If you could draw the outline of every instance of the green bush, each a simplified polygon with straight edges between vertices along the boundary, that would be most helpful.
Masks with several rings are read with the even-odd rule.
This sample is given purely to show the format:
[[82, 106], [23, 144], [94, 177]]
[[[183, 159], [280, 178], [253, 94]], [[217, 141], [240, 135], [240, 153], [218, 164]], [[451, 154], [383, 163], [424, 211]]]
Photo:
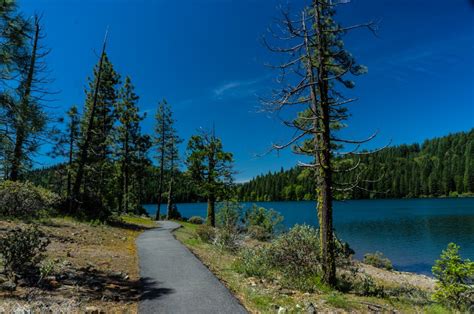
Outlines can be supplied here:
[[257, 226], [264, 229], [264, 230], [268, 235], [272, 236], [281, 225], [283, 218], [280, 214], [272, 209], [267, 209], [253, 204], [252, 208], [245, 212], [245, 222], [248, 229]]
[[247, 232], [248, 235], [252, 238], [259, 241], [266, 241], [268, 240], [273, 236], [264, 229], [266, 228], [256, 225], [248, 227]]
[[249, 277], [261, 277], [263, 278], [269, 276], [269, 270], [267, 257], [268, 255], [264, 247], [258, 247], [254, 248], [245, 248], [239, 252], [239, 257], [237, 261], [234, 265], [236, 271], [245, 275]]
[[218, 248], [229, 251], [235, 251], [238, 249], [239, 245], [239, 241], [240, 239], [239, 234], [236, 229], [228, 228], [217, 228], [216, 231], [214, 240], [213, 244], [217, 246]]
[[2, 257], [5, 271], [8, 277], [15, 280], [16, 275], [23, 275], [30, 274], [37, 271], [39, 263], [43, 260], [44, 256], [43, 253], [49, 244], [49, 240], [45, 238], [43, 233], [35, 226], [28, 226], [27, 228], [21, 229], [19, 228], [8, 231], [5, 237], [0, 239], [0, 253]]
[[215, 229], [213, 227], [206, 225], [200, 225], [196, 228], [195, 232], [199, 239], [206, 243], [211, 243], [213, 242], [216, 235]]
[[242, 206], [238, 202], [228, 201], [220, 204], [219, 208], [216, 214], [216, 226], [219, 228], [223, 228], [235, 230], [239, 230], [239, 223], [241, 215], [242, 210]]
[[467, 309], [472, 306], [474, 306], [474, 263], [467, 259], [462, 259], [459, 254], [459, 246], [453, 243], [449, 243], [447, 249], [442, 252], [439, 260], [437, 260], [432, 268], [432, 273], [437, 280], [436, 285], [436, 290], [432, 298], [444, 305], [461, 310]]
[[354, 283], [353, 291], [354, 289], [355, 294], [363, 296], [384, 297], [385, 293], [384, 288], [376, 283], [375, 282], [372, 277], [368, 276], [369, 275], [364, 275], [356, 280]]
[[56, 194], [46, 189], [36, 186], [29, 182], [5, 181], [0, 182], [0, 215], [6, 217], [29, 218], [34, 218], [39, 216], [42, 211], [50, 210], [54, 206], [59, 203], [60, 197]]
[[276, 238], [270, 245], [268, 250], [269, 258], [269, 263], [274, 267], [281, 271], [283, 275], [292, 278], [317, 274], [320, 269], [320, 253], [319, 238], [317, 229], [311, 227], [306, 225], [296, 225], [285, 233]]
[[388, 258], [384, 257], [382, 253], [380, 252], [376, 252], [374, 253], [368, 253], [364, 255], [364, 260], [362, 261], [366, 264], [371, 265], [375, 267], [384, 269], [388, 270], [392, 270], [393, 266], [391, 262]]
[[203, 224], [204, 220], [202, 217], [198, 216], [193, 216], [188, 219], [188, 221], [189, 223], [196, 224], [200, 225]]

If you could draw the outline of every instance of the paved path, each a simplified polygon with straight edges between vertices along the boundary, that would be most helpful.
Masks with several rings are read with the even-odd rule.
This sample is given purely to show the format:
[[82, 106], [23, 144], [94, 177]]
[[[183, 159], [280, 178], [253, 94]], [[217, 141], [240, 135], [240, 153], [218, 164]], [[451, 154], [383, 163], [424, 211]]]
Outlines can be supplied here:
[[149, 230], [140, 235], [137, 241], [140, 265], [140, 274], [145, 291], [139, 306], [139, 313], [227, 313], [247, 313], [237, 300], [217, 278], [185, 247], [170, 233], [180, 225], [179, 224], [167, 221], [159, 222], [160, 228]]

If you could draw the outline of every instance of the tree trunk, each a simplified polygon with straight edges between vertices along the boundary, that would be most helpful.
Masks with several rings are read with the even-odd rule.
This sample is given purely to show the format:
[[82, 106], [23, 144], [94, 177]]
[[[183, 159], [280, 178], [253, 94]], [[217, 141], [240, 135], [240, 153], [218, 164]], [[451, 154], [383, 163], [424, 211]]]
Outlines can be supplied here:
[[207, 221], [206, 219], [207, 224], [213, 227], [215, 227], [215, 199], [214, 195], [210, 195], [208, 198], [207, 203]]
[[128, 212], [129, 208], [129, 203], [128, 205], [129, 199], [129, 152], [128, 133], [128, 129], [127, 132], [125, 140], [125, 150], [124, 167], [123, 171], [124, 171], [123, 193], [124, 197], [123, 204], [124, 208], [124, 212]]
[[318, 216], [320, 228], [320, 238], [323, 281], [330, 286], [335, 286], [336, 282], [336, 274], [334, 244], [332, 204], [332, 178], [331, 155], [330, 130], [329, 101], [329, 94], [328, 77], [326, 69], [324, 50], [326, 44], [320, 18], [320, 10], [319, 3], [316, 1], [315, 13], [316, 27], [318, 34], [318, 44], [319, 50], [317, 54], [318, 58], [318, 72], [317, 85], [319, 90], [320, 102], [318, 108], [319, 117], [318, 121], [320, 134], [317, 134], [317, 151], [319, 167], [318, 168], [318, 181], [317, 196]]
[[[23, 95], [21, 95], [20, 104], [21, 108], [19, 113], [16, 114], [22, 115], [29, 105], [29, 98], [30, 98], [33, 81], [36, 62], [37, 47], [38, 43], [40, 28], [39, 24], [39, 20], [35, 17], [35, 33], [30, 62], [26, 79], [23, 88]], [[13, 159], [11, 163], [11, 167], [10, 180], [14, 181], [18, 181], [22, 161], [23, 157], [23, 148], [24, 142], [26, 138], [24, 121], [17, 121], [16, 130], [16, 135]], [[21, 116], [16, 119], [18, 120], [22, 120]]]
[[100, 86], [100, 82], [102, 71], [103, 60], [105, 55], [106, 42], [107, 38], [107, 33], [106, 33], [103, 45], [103, 47], [99, 63], [99, 67], [98, 72], [94, 93], [93, 103], [90, 111], [90, 115], [86, 130], [86, 134], [85, 139], [81, 146], [81, 153], [79, 156], [78, 164], [78, 168], [75, 181], [73, 187], [71, 201], [71, 207], [73, 212], [77, 212], [79, 208], [79, 196], [83, 178], [84, 172], [85, 163], [88, 157], [88, 151], [90, 142], [92, 138], [92, 126], [94, 119], [96, 108], [98, 96], [98, 90]]
[[164, 114], [163, 112], [162, 123], [162, 132], [161, 137], [162, 135], [161, 148], [160, 173], [157, 200], [157, 210], [155, 218], [155, 220], [159, 220], [160, 218], [160, 209], [162, 200], [163, 184], [164, 171], [165, 149], [165, 119]]
[[71, 207], [72, 203], [71, 202], [72, 176], [71, 171], [72, 173], [73, 152], [74, 144], [74, 127], [72, 122], [71, 121], [71, 126], [69, 144], [69, 154], [67, 174], [67, 195], [66, 199], [68, 200], [69, 211], [70, 213], [72, 209]]

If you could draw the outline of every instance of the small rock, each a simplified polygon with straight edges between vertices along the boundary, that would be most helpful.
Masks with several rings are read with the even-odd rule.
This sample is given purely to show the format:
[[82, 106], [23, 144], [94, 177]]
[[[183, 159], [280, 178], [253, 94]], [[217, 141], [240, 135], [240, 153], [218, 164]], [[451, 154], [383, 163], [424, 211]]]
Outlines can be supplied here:
[[121, 239], [122, 241], [126, 241], [127, 239], [127, 237], [122, 237]]
[[279, 314], [285, 314], [287, 312], [286, 308], [282, 307], [279, 307], [278, 311], [276, 312]]
[[316, 308], [312, 303], [309, 303], [309, 304], [306, 309], [306, 313], [311, 314], [315, 314], [317, 313]]
[[129, 274], [128, 276], [127, 274], [123, 276], [124, 281], [125, 280], [128, 280], [129, 278]]
[[110, 272], [110, 276], [113, 277], [120, 278], [124, 276], [125, 275], [121, 272], [115, 271], [114, 272]]
[[280, 289], [280, 292], [281, 294], [290, 295], [294, 294], [293, 291], [286, 289]]
[[0, 285], [0, 289], [4, 291], [13, 291], [15, 290], [17, 285], [13, 282], [12, 281], [9, 281], [5, 282]]
[[85, 313], [88, 314], [101, 314], [106, 312], [102, 311], [98, 308], [94, 306], [88, 306], [87, 308], [86, 306]]
[[43, 279], [47, 281], [52, 281], [57, 279], [56, 276], [52, 275], [53, 276], [48, 276]]
[[60, 283], [59, 282], [55, 280], [51, 280], [50, 282], [49, 280], [49, 284], [52, 288], [56, 288], [60, 287]]

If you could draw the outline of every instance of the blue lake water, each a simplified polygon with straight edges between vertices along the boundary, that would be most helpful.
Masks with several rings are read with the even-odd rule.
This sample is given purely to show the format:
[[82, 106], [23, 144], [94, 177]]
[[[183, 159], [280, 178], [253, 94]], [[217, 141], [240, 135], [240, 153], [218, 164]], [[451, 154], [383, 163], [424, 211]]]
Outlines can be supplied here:
[[[393, 263], [397, 270], [407, 271], [426, 274], [430, 275], [432, 265], [449, 242], [454, 242], [461, 246], [461, 254], [463, 258], [474, 259], [474, 198], [448, 198], [444, 199], [414, 199], [392, 200], [359, 200], [339, 202], [334, 203], [334, 225], [338, 237], [347, 242], [356, 252], [356, 258], [361, 259], [366, 252], [382, 251]], [[317, 216], [314, 202], [306, 201], [297, 202], [256, 202], [261, 206], [274, 209], [284, 216], [284, 227], [290, 227], [296, 224], [306, 224], [317, 226]], [[206, 217], [206, 203], [189, 203], [187, 204], [178, 204], [178, 209], [184, 217], [198, 216]], [[144, 206], [150, 214], [156, 213], [156, 205], [149, 204]], [[253, 203], [243, 203], [244, 206], [249, 206]], [[166, 205], [161, 208], [166, 210]]]

